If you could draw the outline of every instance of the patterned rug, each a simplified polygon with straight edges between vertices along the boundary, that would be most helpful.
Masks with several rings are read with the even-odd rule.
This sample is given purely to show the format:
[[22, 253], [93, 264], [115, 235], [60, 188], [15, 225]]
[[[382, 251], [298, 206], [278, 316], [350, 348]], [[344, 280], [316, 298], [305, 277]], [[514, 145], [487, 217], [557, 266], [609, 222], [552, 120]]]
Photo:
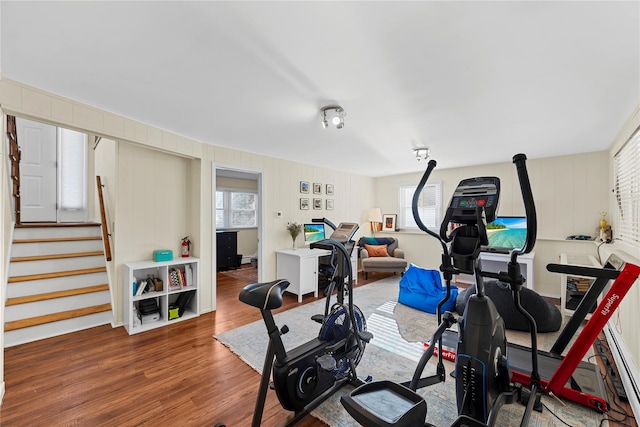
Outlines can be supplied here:
[[247, 267], [243, 267], [233, 270], [221, 271], [220, 273], [230, 277], [250, 283], [254, 283], [258, 281], [258, 269], [253, 267], [249, 266]]
[[[375, 337], [367, 347], [357, 370], [360, 378], [370, 375], [376, 380], [387, 379], [399, 382], [409, 380], [423, 349], [423, 343], [437, 327], [435, 316], [397, 303], [399, 277], [391, 277], [354, 289], [354, 301], [366, 316], [368, 329]], [[261, 372], [268, 341], [262, 320], [214, 336], [256, 371]], [[572, 426], [599, 427], [602, 416], [594, 411], [566, 401], [565, 406], [553, 399], [543, 396], [542, 400], [546, 407], [542, 413], [534, 412], [530, 421], [529, 426]], [[291, 349], [315, 337], [318, 330], [317, 324], [310, 320], [311, 315], [323, 312], [324, 299], [274, 315], [278, 326], [289, 325], [291, 331], [282, 337], [286, 348]], [[437, 426], [447, 426], [453, 422], [457, 413], [454, 380], [448, 376], [445, 382], [419, 390], [428, 404], [427, 421]], [[353, 388], [346, 386], [313, 410], [312, 415], [331, 426], [358, 426], [338, 401], [340, 396]], [[525, 408], [518, 404], [504, 406], [499, 416], [497, 426], [518, 426]], [[549, 349], [557, 334], [539, 334], [540, 349]], [[509, 341], [527, 345], [526, 333], [508, 331]], [[435, 372], [435, 361], [432, 357], [423, 374], [429, 375]], [[453, 372], [453, 362], [444, 361], [447, 373]], [[564, 425], [556, 416], [565, 421]]]

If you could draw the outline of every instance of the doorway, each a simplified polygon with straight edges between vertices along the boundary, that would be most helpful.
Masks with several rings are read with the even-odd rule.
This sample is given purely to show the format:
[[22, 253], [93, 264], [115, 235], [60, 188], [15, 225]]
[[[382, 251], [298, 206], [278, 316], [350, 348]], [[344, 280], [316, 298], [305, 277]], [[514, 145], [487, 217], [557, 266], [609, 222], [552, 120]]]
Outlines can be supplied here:
[[[228, 238], [230, 233], [237, 243], [237, 250], [235, 254], [239, 260], [238, 264], [240, 269], [256, 267], [258, 281], [262, 280], [262, 249], [263, 215], [262, 172], [242, 169], [236, 167], [217, 164], [214, 168], [213, 196], [214, 222], [214, 235], [213, 241], [216, 263], [214, 269], [214, 274], [218, 273], [219, 268], [218, 261], [218, 237]], [[222, 268], [226, 269], [226, 265]]]
[[51, 222], [56, 223], [83, 222], [87, 221], [87, 156], [88, 136], [84, 133], [18, 117], [16, 117], [16, 127], [21, 154], [20, 171], [21, 222]]

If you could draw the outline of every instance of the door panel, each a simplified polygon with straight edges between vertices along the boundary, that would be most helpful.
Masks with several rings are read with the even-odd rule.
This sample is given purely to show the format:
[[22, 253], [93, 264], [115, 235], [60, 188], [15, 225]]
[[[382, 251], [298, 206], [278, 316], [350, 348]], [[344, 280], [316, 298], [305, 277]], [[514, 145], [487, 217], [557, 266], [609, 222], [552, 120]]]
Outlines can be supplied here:
[[57, 196], [57, 179], [56, 160], [57, 154], [56, 127], [49, 125], [20, 118], [16, 118], [16, 124], [19, 144], [21, 152], [20, 177], [21, 187], [21, 222], [57, 222], [56, 204]]

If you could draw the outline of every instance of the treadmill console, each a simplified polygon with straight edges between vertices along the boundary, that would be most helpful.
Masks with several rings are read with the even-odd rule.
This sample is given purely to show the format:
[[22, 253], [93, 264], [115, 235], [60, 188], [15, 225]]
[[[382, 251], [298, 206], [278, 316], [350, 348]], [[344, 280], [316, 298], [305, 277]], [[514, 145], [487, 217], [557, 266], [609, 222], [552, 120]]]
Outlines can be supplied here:
[[466, 224], [475, 224], [477, 220], [476, 211], [477, 207], [484, 208], [486, 222], [490, 222], [495, 220], [499, 202], [500, 185], [500, 181], [498, 177], [478, 177], [462, 180], [458, 185], [454, 193], [450, 202], [449, 207], [452, 211], [450, 222]]
[[330, 236], [329, 238], [337, 241], [341, 243], [345, 243], [351, 240], [351, 239], [360, 226], [356, 223], [340, 223]]

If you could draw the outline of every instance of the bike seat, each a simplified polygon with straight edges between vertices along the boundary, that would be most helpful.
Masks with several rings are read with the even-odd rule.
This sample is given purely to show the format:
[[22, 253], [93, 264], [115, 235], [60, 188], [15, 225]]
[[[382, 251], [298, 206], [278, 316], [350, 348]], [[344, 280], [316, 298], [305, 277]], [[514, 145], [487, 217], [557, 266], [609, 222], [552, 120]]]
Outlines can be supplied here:
[[283, 303], [282, 295], [284, 291], [289, 285], [289, 281], [282, 279], [278, 279], [270, 282], [255, 283], [245, 286], [240, 293], [239, 296], [240, 301], [263, 310], [269, 310], [281, 307]]

